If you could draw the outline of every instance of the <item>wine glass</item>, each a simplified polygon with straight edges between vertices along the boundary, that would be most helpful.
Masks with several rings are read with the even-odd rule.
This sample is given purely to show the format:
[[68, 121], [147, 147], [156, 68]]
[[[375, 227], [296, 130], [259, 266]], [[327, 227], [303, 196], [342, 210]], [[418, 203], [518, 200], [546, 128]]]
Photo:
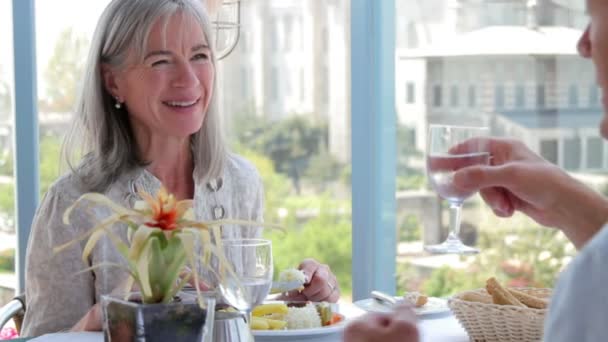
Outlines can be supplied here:
[[486, 139], [475, 139], [489, 135], [488, 127], [473, 127], [442, 125], [430, 125], [427, 150], [427, 175], [430, 182], [439, 196], [448, 201], [450, 206], [450, 231], [448, 237], [443, 243], [436, 245], [429, 245], [424, 248], [429, 252], [435, 254], [470, 254], [479, 253], [478, 249], [464, 245], [459, 238], [462, 205], [465, 200], [474, 194], [474, 192], [464, 191], [454, 186], [453, 179], [455, 172], [462, 168], [477, 165], [489, 165], [490, 155]]
[[234, 272], [233, 276], [229, 276], [225, 277], [225, 281], [219, 282], [218, 287], [226, 302], [245, 314], [246, 321], [249, 322], [252, 309], [263, 302], [269, 293], [272, 284], [273, 272], [273, 263], [271, 241], [263, 239], [230, 239], [222, 241], [224, 254], [228, 263]]

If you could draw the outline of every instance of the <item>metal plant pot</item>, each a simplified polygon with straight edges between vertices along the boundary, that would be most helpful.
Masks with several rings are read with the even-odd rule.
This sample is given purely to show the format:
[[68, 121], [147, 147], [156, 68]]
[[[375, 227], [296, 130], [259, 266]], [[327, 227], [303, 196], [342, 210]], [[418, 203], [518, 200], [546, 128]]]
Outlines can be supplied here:
[[173, 303], [163, 304], [143, 304], [137, 301], [137, 296], [131, 296], [128, 301], [119, 296], [107, 295], [102, 297], [103, 322], [104, 340], [108, 342], [121, 342], [126, 341], [149, 342], [163, 341], [180, 342], [203, 342], [212, 341], [213, 335], [213, 323], [207, 323], [214, 321], [215, 307], [215, 298], [205, 298], [209, 311], [200, 308], [196, 302], [190, 301], [183, 301], [178, 298]]

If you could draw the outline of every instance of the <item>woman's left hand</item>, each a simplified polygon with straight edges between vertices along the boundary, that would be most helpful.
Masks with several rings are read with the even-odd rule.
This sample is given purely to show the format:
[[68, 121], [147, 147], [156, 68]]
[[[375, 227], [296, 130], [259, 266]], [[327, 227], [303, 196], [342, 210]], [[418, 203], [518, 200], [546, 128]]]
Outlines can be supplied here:
[[340, 297], [340, 291], [336, 277], [331, 271], [329, 265], [321, 264], [313, 259], [306, 259], [300, 264], [298, 268], [303, 271], [306, 277], [306, 282], [302, 291], [293, 291], [282, 297], [283, 300], [304, 301], [308, 301], [319, 302], [323, 301], [336, 303]]

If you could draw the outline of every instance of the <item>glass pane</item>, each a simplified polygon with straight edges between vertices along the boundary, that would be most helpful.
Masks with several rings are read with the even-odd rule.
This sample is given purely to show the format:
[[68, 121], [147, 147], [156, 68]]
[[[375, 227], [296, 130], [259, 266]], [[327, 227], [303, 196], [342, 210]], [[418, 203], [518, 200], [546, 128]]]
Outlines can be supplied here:
[[[482, 287], [491, 275], [510, 285], [536, 285], [550, 287], [575, 251], [572, 245], [560, 234], [553, 230], [543, 228], [520, 213], [509, 219], [498, 219], [478, 195], [467, 200], [462, 213], [463, 227], [460, 236], [464, 242], [482, 249], [480, 255], [465, 257], [450, 255], [430, 255], [423, 252], [423, 245], [441, 242], [446, 237], [449, 218], [446, 204], [431, 190], [425, 177], [425, 142], [429, 124], [478, 125], [490, 126], [493, 135], [519, 139], [550, 161], [565, 168], [577, 178], [593, 181], [601, 191], [607, 179], [603, 174], [605, 149], [597, 128], [601, 115], [599, 90], [595, 84], [592, 64], [576, 55], [575, 46], [587, 19], [576, 3], [563, 1], [559, 5], [530, 1], [396, 1], [396, 93], [406, 82], [415, 83], [420, 90], [418, 103], [405, 105], [399, 98], [396, 104], [398, 117], [397, 224], [398, 237], [397, 274], [399, 291], [421, 291], [434, 296], [447, 296], [462, 290]], [[554, 52], [541, 53], [535, 39], [541, 36], [549, 44], [559, 42]]]
[[587, 169], [600, 169], [603, 167], [604, 155], [604, 144], [601, 138], [597, 137], [592, 137], [587, 140]]
[[0, 307], [5, 304], [13, 298], [16, 286], [15, 267], [15, 247], [16, 249], [14, 190], [13, 159], [13, 143], [14, 111], [13, 106], [14, 86], [13, 41], [12, 0], [0, 0], [0, 41], [4, 47], [0, 50]]
[[579, 137], [575, 138], [569, 138], [564, 140], [564, 167], [568, 170], [577, 170], [581, 168], [581, 141]]
[[[74, 0], [60, 0], [51, 2], [45, 1], [36, 1], [35, 5], [36, 25], [36, 39], [39, 122], [40, 186], [40, 192], [44, 195], [50, 184], [60, 175], [60, 144], [70, 121], [77, 91], [78, 83], [83, 75], [83, 69], [95, 25], [99, 17], [110, 0], [101, 0], [85, 2]], [[66, 7], [79, 15], [63, 16]], [[57, 21], [58, 16], [63, 19]]]
[[[351, 186], [349, 68], [349, 17], [349, 0], [321, 1], [294, 1], [286, 4], [284, 0], [242, 1], [241, 25], [246, 47], [238, 48], [220, 63], [223, 85], [223, 103], [230, 140], [234, 150], [254, 163], [264, 180], [266, 203], [265, 221], [281, 223], [288, 231], [286, 235], [269, 233], [273, 241], [276, 274], [284, 269], [297, 267], [304, 258], [313, 257], [330, 266], [338, 278], [344, 299], [351, 297]], [[415, 92], [412, 87], [401, 92], [413, 100]], [[248, 95], [239, 97], [235, 90]]]

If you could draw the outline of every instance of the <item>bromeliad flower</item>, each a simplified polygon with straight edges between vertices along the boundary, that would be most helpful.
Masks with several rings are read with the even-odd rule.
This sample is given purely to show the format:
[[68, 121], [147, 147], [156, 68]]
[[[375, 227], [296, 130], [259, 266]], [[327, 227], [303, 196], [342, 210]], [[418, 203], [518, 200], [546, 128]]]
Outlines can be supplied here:
[[[275, 225], [252, 221], [234, 220], [221, 220], [206, 222], [197, 222], [194, 218], [191, 200], [178, 201], [162, 187], [155, 196], [145, 192], [138, 192], [143, 201], [137, 201], [132, 209], [118, 205], [103, 195], [96, 193], [88, 193], [83, 195], [65, 211], [63, 219], [65, 224], [69, 224], [72, 211], [86, 200], [88, 206], [97, 205], [108, 207], [114, 213], [96, 224], [90, 231], [63, 245], [55, 248], [55, 252], [59, 252], [83, 240], [88, 239], [82, 254], [82, 259], [86, 263], [90, 254], [101, 237], [108, 236], [126, 261], [126, 265], [106, 262], [86, 268], [82, 272], [88, 271], [101, 267], [117, 267], [126, 271], [129, 275], [124, 291], [127, 295], [135, 282], [140, 289], [144, 303], [170, 302], [178, 291], [193, 278], [201, 306], [199, 273], [198, 268], [203, 268], [216, 275], [219, 282], [240, 283], [223, 254], [220, 226], [227, 224], [242, 226], [262, 226], [281, 229]], [[126, 223], [128, 243], [124, 242], [116, 233], [108, 229], [117, 223]], [[209, 266], [212, 254], [219, 261], [219, 268], [215, 270]], [[192, 270], [189, 276], [179, 277], [185, 267]], [[200, 245], [204, 254], [198, 255], [195, 249], [196, 240]], [[211, 233], [215, 239], [211, 240]]]
[[[147, 208], [142, 208], [138, 211], [147, 216], [150, 216], [151, 220], [144, 223], [149, 227], [157, 227], [165, 231], [170, 231], [179, 227], [181, 223], [187, 221], [183, 217], [192, 207], [192, 200], [187, 200], [177, 201], [174, 195], [170, 194], [162, 187], [158, 192], [155, 198], [144, 192], [139, 192], [139, 194], [143, 199], [147, 205]], [[179, 219], [183, 222], [178, 222]], [[141, 204], [143, 202], [137, 202]]]

